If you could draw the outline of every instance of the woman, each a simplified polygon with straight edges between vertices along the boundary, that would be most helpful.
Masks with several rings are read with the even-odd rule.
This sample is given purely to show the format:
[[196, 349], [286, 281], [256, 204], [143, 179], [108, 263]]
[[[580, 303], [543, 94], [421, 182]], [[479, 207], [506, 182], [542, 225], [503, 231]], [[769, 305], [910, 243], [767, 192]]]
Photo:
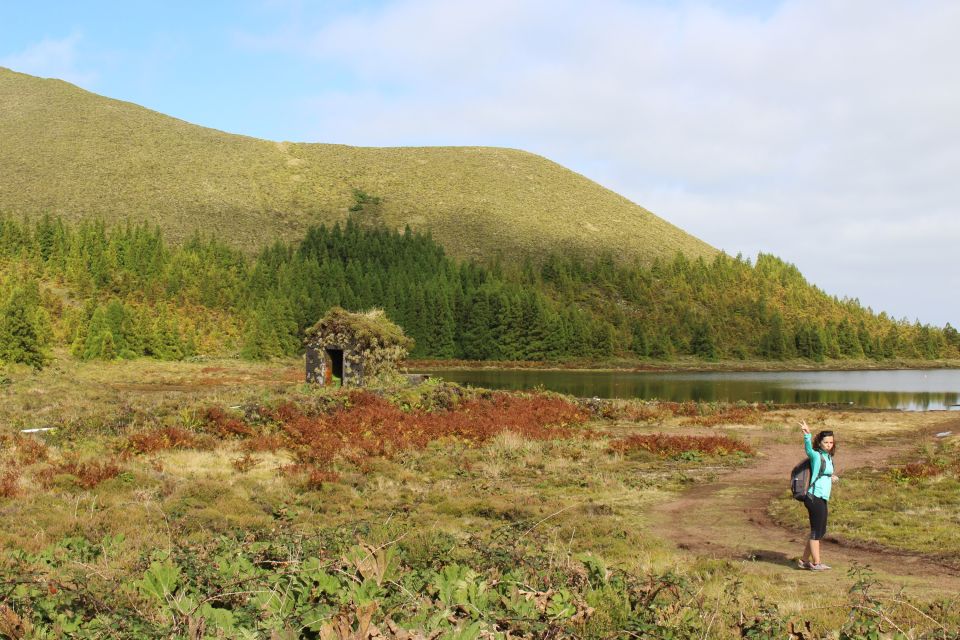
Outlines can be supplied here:
[[828, 509], [832, 483], [840, 479], [834, 475], [833, 458], [836, 452], [834, 436], [832, 431], [820, 431], [812, 440], [809, 425], [802, 419], [800, 423], [804, 436], [805, 451], [810, 460], [811, 470], [811, 486], [807, 493], [804, 503], [808, 511], [811, 530], [810, 537], [806, 544], [799, 562], [800, 568], [816, 571], [827, 570], [831, 568], [821, 562], [820, 543], [826, 532]]

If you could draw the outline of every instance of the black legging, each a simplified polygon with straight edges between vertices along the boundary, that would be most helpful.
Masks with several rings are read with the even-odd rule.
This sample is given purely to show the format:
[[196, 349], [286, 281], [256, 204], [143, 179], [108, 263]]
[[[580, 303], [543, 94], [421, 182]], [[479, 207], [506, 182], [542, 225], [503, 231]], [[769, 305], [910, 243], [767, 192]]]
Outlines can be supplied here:
[[826, 530], [828, 511], [828, 501], [808, 493], [804, 501], [804, 503], [808, 511], [811, 530], [810, 540], [820, 540], [825, 536]]

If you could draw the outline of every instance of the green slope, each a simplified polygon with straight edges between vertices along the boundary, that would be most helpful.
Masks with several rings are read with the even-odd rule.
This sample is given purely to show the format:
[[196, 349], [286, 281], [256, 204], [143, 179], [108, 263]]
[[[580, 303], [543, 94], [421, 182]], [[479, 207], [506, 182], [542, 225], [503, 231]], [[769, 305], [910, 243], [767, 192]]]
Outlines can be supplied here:
[[232, 245], [254, 249], [276, 238], [295, 239], [311, 224], [345, 220], [359, 190], [380, 199], [379, 204], [366, 204], [359, 215], [373, 217], [391, 227], [430, 231], [452, 256], [462, 258], [525, 254], [577, 248], [587, 251], [608, 250], [647, 261], [681, 251], [691, 256], [713, 256], [716, 250], [621, 196], [549, 160], [523, 151], [484, 147], [364, 148], [339, 145], [272, 142], [203, 128], [135, 105], [99, 96], [58, 80], [41, 79], [0, 68], [0, 212], [31, 216], [47, 211], [74, 220], [98, 216], [108, 222], [149, 220], [159, 225], [169, 239], [180, 240], [197, 230], [213, 232]]

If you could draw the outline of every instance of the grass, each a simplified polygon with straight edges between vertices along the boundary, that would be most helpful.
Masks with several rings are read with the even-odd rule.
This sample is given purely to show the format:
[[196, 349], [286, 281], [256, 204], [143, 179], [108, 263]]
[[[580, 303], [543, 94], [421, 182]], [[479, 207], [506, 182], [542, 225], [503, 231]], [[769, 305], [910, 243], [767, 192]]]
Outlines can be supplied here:
[[[28, 580], [0, 609], [0, 625], [45, 624], [39, 601], [59, 612], [61, 629], [98, 610], [107, 635], [185, 634], [201, 619], [229, 636], [241, 628], [283, 632], [295, 619], [309, 637], [308, 616], [316, 616], [333, 636], [337, 620], [356, 628], [374, 603], [373, 622], [385, 631], [388, 619], [407, 628], [436, 629], [451, 637], [481, 628], [533, 635], [611, 637], [627, 628], [653, 635], [672, 628], [679, 637], [738, 637], [750, 630], [808, 620], [821, 632], [848, 624], [848, 591], [858, 577], [817, 584], [763, 566], [683, 554], [651, 533], [651, 506], [694, 484], [712, 481], [720, 470], [750, 464], [750, 451], [732, 455], [727, 439], [751, 443], [755, 435], [800, 418], [842, 428], [858, 443], [914, 430], [923, 420], [915, 415], [785, 411], [744, 412], [742, 407], [671, 405], [658, 412], [619, 402], [610, 416], [569, 421], [564, 432], [543, 433], [516, 425], [481, 438], [451, 434], [382, 453], [341, 452], [329, 461], [336, 476], [311, 485], [302, 474], [281, 472], [302, 454], [293, 441], [251, 450], [249, 442], [308, 418], [330, 420], [346, 407], [378, 409], [362, 415], [372, 433], [389, 410], [298, 384], [299, 366], [216, 361], [197, 363], [122, 362], [81, 364], [62, 359], [48, 371], [14, 370], [0, 397], [3, 441], [0, 469], [18, 471], [14, 491], [0, 500], [0, 575]], [[416, 416], [450, 403], [447, 386], [434, 384], [390, 393], [391, 402]], [[204, 416], [213, 405], [254, 435], [236, 429], [218, 433]], [[136, 435], [161, 433], [165, 446], [129, 447]], [[905, 610], [892, 612], [899, 624], [931, 630]], [[17, 429], [42, 423], [58, 430], [30, 436], [19, 436]], [[617, 446], [649, 437], [669, 448]], [[272, 608], [273, 596], [286, 598], [294, 609]], [[229, 597], [217, 585], [241, 584]], [[218, 610], [204, 609], [201, 601], [210, 597]], [[469, 394], [455, 402], [472, 407]]]
[[199, 229], [242, 249], [255, 250], [273, 239], [299, 240], [308, 226], [345, 220], [350, 211], [401, 230], [408, 223], [414, 230], [429, 231], [456, 258], [493, 258], [577, 249], [590, 253], [613, 248], [627, 259], [672, 258], [677, 251], [693, 256], [711, 257], [716, 250], [621, 196], [547, 159], [518, 150], [483, 147], [372, 148], [268, 141], [203, 128], [134, 105], [91, 94], [63, 81], [40, 79], [0, 68], [0, 176], [0, 211], [10, 214], [58, 213], [69, 219], [100, 218], [111, 224], [128, 220], [159, 224], [167, 237], [178, 243]]

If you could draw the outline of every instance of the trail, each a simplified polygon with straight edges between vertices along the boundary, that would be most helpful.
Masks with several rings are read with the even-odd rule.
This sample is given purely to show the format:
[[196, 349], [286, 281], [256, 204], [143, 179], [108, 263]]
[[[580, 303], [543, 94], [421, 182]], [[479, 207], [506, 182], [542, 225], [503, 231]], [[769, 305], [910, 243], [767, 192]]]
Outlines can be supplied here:
[[[653, 514], [653, 533], [698, 556], [756, 561], [795, 570], [795, 559], [802, 551], [807, 531], [784, 528], [773, 521], [767, 513], [768, 504], [784, 493], [790, 469], [802, 456], [799, 434], [796, 443], [782, 444], [772, 442], [773, 436], [762, 434], [768, 441], [761, 444], [757, 464], [727, 473], [713, 482], [696, 486], [675, 499], [656, 505]], [[829, 527], [827, 537], [821, 544], [822, 558], [838, 572], [843, 572], [855, 562], [870, 566], [881, 579], [905, 582], [934, 591], [960, 592], [960, 565], [913, 553], [893, 551], [856, 543], [830, 534]], [[835, 490], [842, 491], [842, 476], [858, 468], [883, 466], [894, 456], [902, 452], [902, 440], [863, 448], [846, 447], [837, 458], [837, 473], [841, 478]], [[960, 418], [924, 430], [919, 434], [931, 438], [934, 431], [960, 431]]]

